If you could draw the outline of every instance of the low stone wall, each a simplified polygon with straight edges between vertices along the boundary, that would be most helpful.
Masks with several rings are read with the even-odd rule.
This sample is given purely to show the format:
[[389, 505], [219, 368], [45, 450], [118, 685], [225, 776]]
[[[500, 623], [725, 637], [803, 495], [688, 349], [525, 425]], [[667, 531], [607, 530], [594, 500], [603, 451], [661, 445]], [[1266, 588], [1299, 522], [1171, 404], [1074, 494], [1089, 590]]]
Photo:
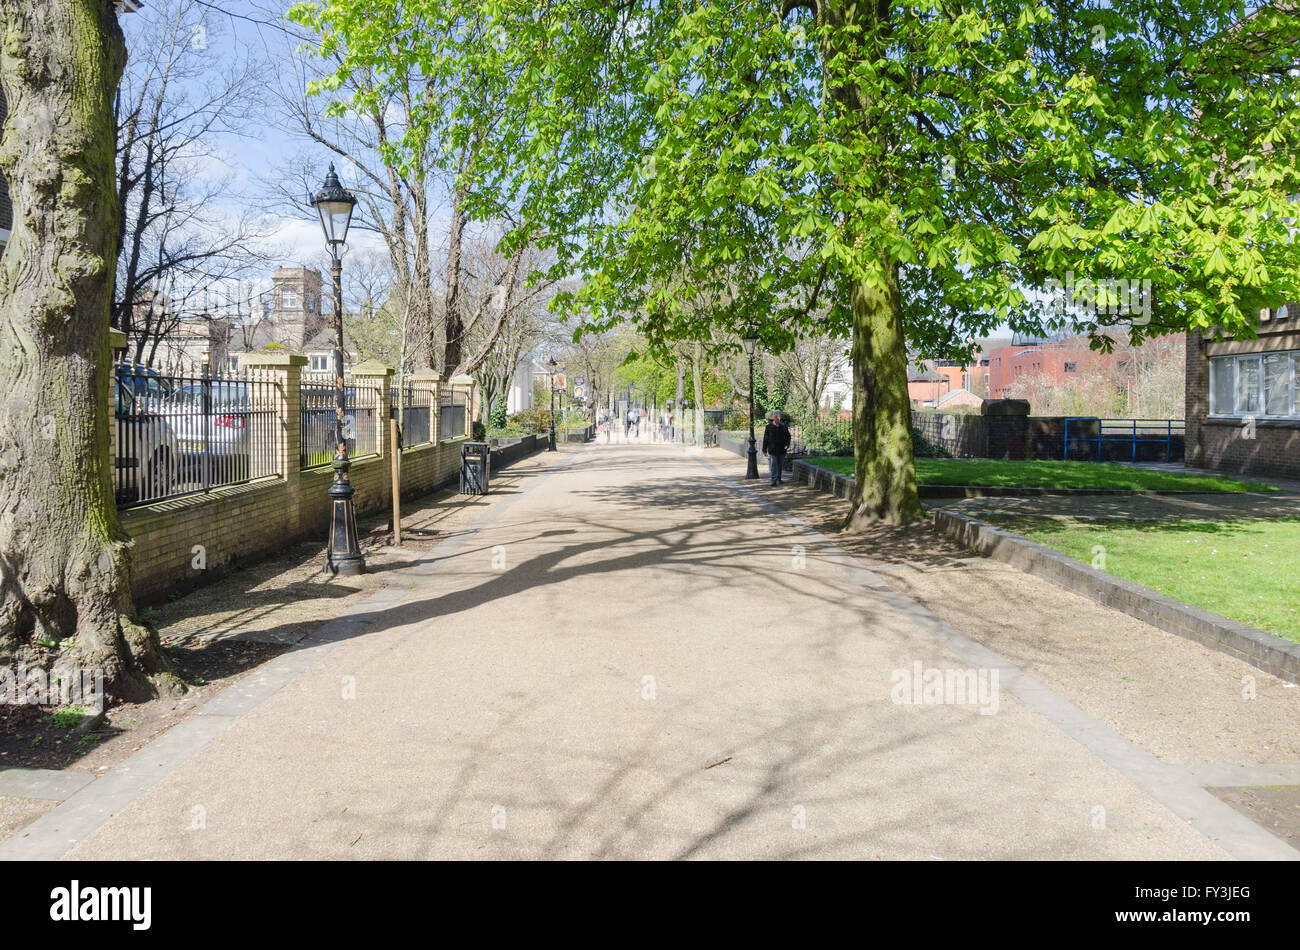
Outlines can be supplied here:
[[795, 460], [792, 466], [792, 482], [797, 485], [807, 485], [815, 490], [847, 499], [851, 497], [854, 481], [854, 477], [839, 474], [801, 460]]
[[[747, 435], [738, 440], [729, 436], [722, 432], [718, 432], [718, 446], [743, 458], [748, 458], [749, 443]], [[792, 443], [790, 452], [783, 459], [783, 472], [793, 472], [799, 463], [800, 457], [804, 454], [802, 446], [797, 443]], [[755, 445], [760, 472], [760, 476], [764, 478], [768, 477], [768, 455], [761, 450], [761, 438], [757, 432]], [[692, 440], [686, 445], [695, 445]]]
[[520, 459], [546, 448], [549, 439], [541, 435], [531, 434], [526, 436], [511, 440], [505, 444], [494, 447], [490, 450], [489, 467], [490, 472], [495, 472], [507, 466]]
[[[722, 432], [718, 432], [718, 446], [744, 458], [748, 456], [749, 443], [747, 435], [740, 439], [736, 439]], [[760, 462], [766, 464], [767, 456], [762, 450], [761, 435], [756, 432], [756, 440], [755, 445]], [[686, 443], [693, 444], [693, 438]]]
[[[279, 551], [298, 541], [327, 539], [330, 500], [326, 492], [332, 480], [332, 469], [326, 467], [292, 472], [290, 477], [265, 479], [119, 512], [121, 523], [132, 540], [132, 591], [139, 602], [156, 601], [169, 592], [193, 588]], [[422, 496], [457, 480], [459, 472], [462, 437], [436, 445], [430, 444], [402, 451], [401, 494], [405, 498]], [[384, 510], [391, 506], [391, 468], [387, 456], [373, 456], [353, 462], [350, 473], [358, 516]]]

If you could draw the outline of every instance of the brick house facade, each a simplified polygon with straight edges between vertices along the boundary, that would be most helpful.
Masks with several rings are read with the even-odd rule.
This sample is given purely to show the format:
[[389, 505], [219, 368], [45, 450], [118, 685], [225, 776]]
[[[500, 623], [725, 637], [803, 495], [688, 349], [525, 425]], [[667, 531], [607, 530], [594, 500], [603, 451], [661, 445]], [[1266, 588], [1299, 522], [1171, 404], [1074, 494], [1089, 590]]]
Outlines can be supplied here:
[[1257, 338], [1244, 340], [1220, 339], [1216, 333], [1189, 332], [1186, 350], [1186, 464], [1238, 474], [1300, 479], [1300, 304], [1294, 303], [1262, 314]]
[[1115, 366], [1115, 355], [1092, 350], [1084, 338], [1074, 338], [1065, 340], [1013, 344], [1000, 347], [991, 352], [988, 374], [988, 387], [989, 399], [1008, 398], [1013, 384], [1022, 377], [1039, 375], [1047, 379], [1055, 387], [1066, 387], [1079, 375], [1098, 368], [1110, 369]]

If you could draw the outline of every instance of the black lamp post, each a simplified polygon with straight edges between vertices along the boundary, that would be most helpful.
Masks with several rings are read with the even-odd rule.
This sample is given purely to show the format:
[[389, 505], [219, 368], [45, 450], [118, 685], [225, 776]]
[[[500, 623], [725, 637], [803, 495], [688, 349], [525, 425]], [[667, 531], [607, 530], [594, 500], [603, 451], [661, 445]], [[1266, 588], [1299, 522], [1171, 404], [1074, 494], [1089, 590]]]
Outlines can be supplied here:
[[551, 357], [548, 363], [550, 371], [548, 378], [548, 387], [550, 390], [551, 405], [550, 410], [550, 429], [549, 436], [548, 451], [556, 451], [555, 410], [555, 397], [554, 376], [557, 365], [555, 358]]
[[754, 420], [754, 357], [758, 340], [757, 336], [752, 334], [744, 337], [742, 341], [749, 363], [749, 437], [748, 460], [746, 479], [755, 479], [759, 478]]
[[318, 213], [331, 258], [331, 272], [333, 280], [335, 344], [333, 354], [335, 377], [335, 419], [336, 454], [332, 463], [334, 478], [328, 492], [331, 499], [331, 515], [327, 553], [327, 564], [332, 574], [353, 575], [365, 572], [365, 562], [358, 543], [353, 497], [355, 490], [349, 479], [350, 462], [348, 458], [345, 434], [345, 399], [343, 313], [341, 274], [341, 259], [356, 197], [341, 187], [332, 162], [322, 188], [310, 201]]

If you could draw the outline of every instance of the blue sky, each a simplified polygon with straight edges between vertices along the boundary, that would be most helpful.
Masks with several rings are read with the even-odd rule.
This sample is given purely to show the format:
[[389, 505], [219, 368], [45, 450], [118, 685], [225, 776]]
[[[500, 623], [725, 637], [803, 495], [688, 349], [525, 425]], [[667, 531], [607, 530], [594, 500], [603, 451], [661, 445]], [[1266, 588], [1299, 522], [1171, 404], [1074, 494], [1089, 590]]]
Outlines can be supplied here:
[[[272, 125], [270, 103], [250, 104], [245, 115], [238, 116], [239, 135], [218, 130], [209, 134], [216, 155], [200, 164], [213, 178], [227, 177], [230, 183], [223, 200], [217, 203], [218, 213], [233, 219], [246, 212], [258, 213], [271, 234], [265, 246], [273, 261], [265, 268], [268, 282], [272, 266], [319, 265], [325, 251], [319, 223], [309, 209], [296, 210], [286, 206], [272, 194], [277, 186], [292, 187], [281, 170], [306, 158], [320, 182], [332, 157], [323, 147], [315, 146]], [[120, 16], [129, 52], [147, 43], [158, 27], [164, 4], [193, 4], [205, 21], [192, 35], [193, 54], [203, 58], [205, 75], [196, 82], [216, 82], [222, 70], [250, 58], [270, 70], [264, 92], [270, 91], [274, 80], [289, 82], [293, 72], [282, 67], [295, 43], [287, 31], [296, 29], [280, 20], [275, 9], [287, 9], [289, 0], [152, 0], [139, 12]], [[349, 238], [350, 254], [383, 246], [376, 235], [354, 229]], [[338, 170], [345, 186], [355, 186], [342, 162]]]

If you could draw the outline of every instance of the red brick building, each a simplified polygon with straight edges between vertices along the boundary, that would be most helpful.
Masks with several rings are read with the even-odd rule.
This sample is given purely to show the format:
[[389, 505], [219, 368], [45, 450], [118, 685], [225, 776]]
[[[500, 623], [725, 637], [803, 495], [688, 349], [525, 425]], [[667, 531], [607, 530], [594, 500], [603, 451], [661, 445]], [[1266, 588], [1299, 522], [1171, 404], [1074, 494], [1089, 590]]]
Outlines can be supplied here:
[[1085, 339], [1071, 338], [1054, 341], [1017, 341], [990, 351], [988, 373], [989, 399], [1008, 398], [1011, 385], [1023, 376], [1040, 374], [1051, 384], [1064, 387], [1071, 383], [1071, 377], [1098, 368], [1112, 368], [1115, 363], [1115, 356], [1092, 350]]
[[933, 405], [942, 397], [953, 389], [950, 378], [946, 375], [933, 369], [919, 369], [913, 366], [908, 369], [908, 386], [909, 398], [913, 405]]

